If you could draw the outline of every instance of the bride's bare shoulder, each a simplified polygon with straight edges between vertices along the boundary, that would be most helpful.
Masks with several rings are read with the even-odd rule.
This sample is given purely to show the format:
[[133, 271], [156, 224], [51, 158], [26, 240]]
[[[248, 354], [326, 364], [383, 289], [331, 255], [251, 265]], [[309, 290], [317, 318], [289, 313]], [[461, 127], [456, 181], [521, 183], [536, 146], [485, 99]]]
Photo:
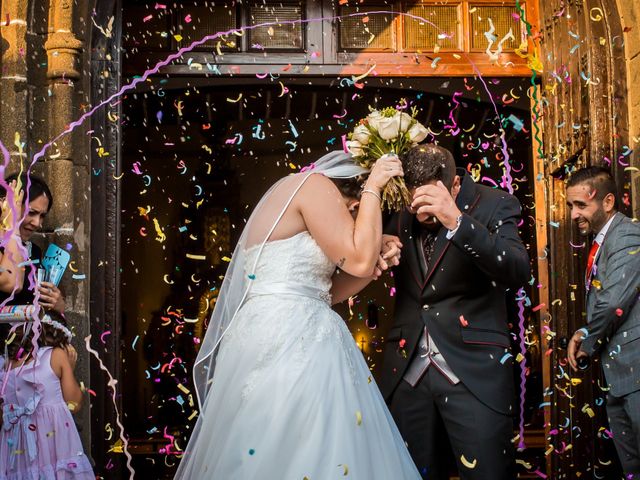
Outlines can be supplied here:
[[312, 174], [305, 182], [301, 192], [316, 196], [326, 196], [331, 198], [339, 195], [339, 191], [337, 187], [331, 179], [321, 174]]

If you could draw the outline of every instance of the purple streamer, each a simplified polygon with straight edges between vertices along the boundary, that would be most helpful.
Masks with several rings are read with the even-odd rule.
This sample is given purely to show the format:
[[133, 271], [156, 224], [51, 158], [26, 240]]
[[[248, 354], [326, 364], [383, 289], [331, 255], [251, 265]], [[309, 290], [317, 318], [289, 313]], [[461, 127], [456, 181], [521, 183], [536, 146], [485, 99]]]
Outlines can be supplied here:
[[524, 411], [526, 391], [526, 346], [524, 334], [525, 330], [524, 305], [526, 297], [526, 293], [522, 287], [518, 292], [518, 325], [519, 329], [518, 333], [520, 338], [520, 352], [523, 357], [520, 367], [520, 407], [519, 430], [519, 440], [518, 449], [523, 451], [526, 447], [524, 440]]

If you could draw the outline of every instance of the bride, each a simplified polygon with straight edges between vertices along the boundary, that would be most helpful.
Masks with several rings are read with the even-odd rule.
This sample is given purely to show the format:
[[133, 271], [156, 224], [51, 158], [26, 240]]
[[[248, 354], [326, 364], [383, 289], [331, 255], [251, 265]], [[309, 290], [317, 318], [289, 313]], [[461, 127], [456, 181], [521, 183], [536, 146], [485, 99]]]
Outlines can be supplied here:
[[246, 225], [226, 275], [212, 318], [193, 370], [201, 412], [175, 478], [194, 480], [263, 480], [396, 479], [420, 479], [418, 473], [362, 355], [341, 318], [329, 306], [357, 293], [374, 274], [381, 249], [382, 227], [380, 199], [382, 189], [392, 177], [404, 174], [396, 156], [384, 156], [375, 163], [363, 188], [355, 221], [350, 212], [358, 202], [359, 184], [367, 170], [355, 165], [350, 155], [337, 150], [326, 155], [305, 171], [280, 180], [265, 194]]

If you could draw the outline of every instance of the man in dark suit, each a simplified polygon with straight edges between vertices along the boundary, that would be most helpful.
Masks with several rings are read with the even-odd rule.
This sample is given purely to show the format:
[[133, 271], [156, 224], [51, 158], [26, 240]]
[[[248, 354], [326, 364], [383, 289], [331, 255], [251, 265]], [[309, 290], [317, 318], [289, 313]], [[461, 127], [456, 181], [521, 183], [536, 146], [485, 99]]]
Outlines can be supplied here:
[[568, 359], [574, 370], [578, 368], [579, 359], [598, 355], [609, 387], [607, 398], [607, 411], [615, 445], [624, 471], [628, 478], [640, 479], [640, 301], [640, 225], [617, 211], [616, 184], [609, 171], [601, 167], [593, 166], [576, 171], [567, 182], [567, 203], [571, 211], [571, 216], [582, 236], [595, 235], [588, 258], [585, 280], [587, 291], [586, 303], [587, 325], [575, 332], [568, 346]]
[[452, 154], [440, 146], [429, 144], [415, 147], [403, 157], [404, 179], [414, 198], [410, 210], [394, 215], [385, 232], [398, 237], [403, 245], [401, 262], [394, 272], [397, 293], [393, 326], [388, 335], [382, 373], [379, 385], [414, 460], [423, 477], [429, 479], [449, 479], [440, 449], [448, 435], [462, 479], [493, 480], [512, 480], [514, 459], [513, 432], [514, 398], [513, 365], [507, 321], [506, 294], [524, 285], [530, 278], [529, 258], [517, 230], [521, 209], [518, 199], [501, 190], [478, 185], [462, 170], [456, 170]]

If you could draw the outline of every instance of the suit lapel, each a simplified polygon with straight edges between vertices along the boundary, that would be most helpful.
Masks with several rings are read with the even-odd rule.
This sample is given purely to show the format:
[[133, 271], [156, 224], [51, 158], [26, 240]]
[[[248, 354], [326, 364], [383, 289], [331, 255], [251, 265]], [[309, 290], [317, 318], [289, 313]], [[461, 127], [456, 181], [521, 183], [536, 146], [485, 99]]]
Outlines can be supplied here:
[[[461, 177], [462, 184], [461, 189], [456, 200], [456, 204], [460, 210], [464, 213], [470, 214], [476, 206], [480, 198], [480, 195], [475, 187], [475, 184], [470, 177], [462, 172], [457, 172]], [[435, 243], [434, 250], [429, 266], [429, 269], [421, 286], [422, 290], [426, 287], [451, 244], [451, 241], [446, 236], [448, 232], [447, 228], [442, 227], [438, 233]]]
[[411, 273], [419, 288], [422, 286], [422, 280], [424, 277], [421, 266], [422, 260], [418, 250], [418, 246], [421, 246], [417, 228], [415, 228], [415, 217], [411, 214], [405, 211], [399, 215], [399, 221], [398, 229], [401, 239], [403, 236], [403, 232], [406, 232], [405, 237], [410, 245], [407, 246], [406, 250], [409, 258], [407, 260]]
[[[612, 235], [616, 227], [622, 222], [625, 217], [625, 215], [618, 211], [614, 216], [614, 217], [605, 235], [602, 245], [599, 247], [597, 256], [594, 261], [595, 268], [595, 274], [592, 276], [591, 281], [599, 278], [598, 264], [599, 264], [602, 257], [602, 253], [604, 250], [606, 245], [611, 241]], [[590, 295], [593, 288], [587, 288], [587, 296], [588, 302], [592, 296]]]

